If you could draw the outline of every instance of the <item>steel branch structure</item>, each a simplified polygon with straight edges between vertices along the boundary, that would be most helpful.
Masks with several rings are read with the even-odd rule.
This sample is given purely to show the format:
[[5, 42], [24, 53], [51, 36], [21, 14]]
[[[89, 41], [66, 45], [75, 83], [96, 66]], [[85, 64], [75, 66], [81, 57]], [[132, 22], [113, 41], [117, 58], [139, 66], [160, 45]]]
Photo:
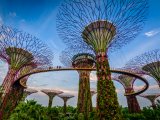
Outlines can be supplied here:
[[52, 107], [52, 101], [55, 96], [64, 92], [58, 90], [52, 89], [44, 89], [40, 91], [42, 92], [49, 96], [49, 101], [48, 108]]
[[160, 87], [160, 68], [159, 70], [160, 66], [160, 49], [156, 49], [145, 53], [138, 56], [137, 56], [126, 63], [125, 67], [129, 69], [131, 69], [131, 67], [134, 71], [138, 71], [136, 73], [144, 75], [148, 75], [154, 78]]
[[[133, 86], [132, 82], [133, 83], [132, 81], [135, 81], [136, 78], [132, 77], [134, 76], [124, 75], [119, 75], [115, 74], [117, 75], [114, 74], [112, 78], [112, 80], [116, 81], [122, 84], [125, 90], [125, 94], [129, 93], [134, 92]], [[141, 110], [139, 104], [135, 95], [129, 95], [131, 96], [126, 96], [127, 100], [129, 113], [141, 113]]]
[[92, 96], [97, 93], [97, 89], [93, 88], [90, 89], [91, 95]]
[[[91, 52], [93, 51], [86, 49], [81, 50], [81, 51], [77, 49], [78, 50], [72, 50], [66, 49], [64, 52], [63, 50], [60, 56], [60, 60], [63, 65], [74, 68], [93, 68], [95, 65], [95, 59], [94, 52], [92, 55]], [[78, 96], [77, 109], [77, 113], [83, 113], [85, 117], [85, 119], [89, 119], [88, 118], [89, 111], [92, 111], [92, 105], [90, 89], [90, 70], [77, 70], [77, 71], [79, 74], [79, 89]]]
[[112, 25], [116, 27], [116, 35], [115, 35], [113, 40], [109, 42], [108, 40], [107, 48], [111, 50], [108, 51], [115, 51], [115, 50], [120, 48], [132, 40], [137, 36], [144, 26], [144, 21], [146, 21], [148, 13], [148, 1], [146, 0], [120, 0], [122, 1], [116, 0], [85, 0], [70, 0], [68, 1], [64, 1], [60, 7], [59, 9], [59, 13], [57, 15], [57, 30], [60, 37], [63, 42], [68, 45], [77, 44], [79, 44], [83, 42], [83, 40], [81, 36], [86, 26], [90, 25], [92, 28], [91, 21], [93, 25], [97, 20], [97, 28], [98, 26], [98, 20], [104, 22], [103, 26], [104, 25], [106, 20], [111, 22], [107, 23], [108, 27], [110, 23], [115, 23]]
[[38, 91], [34, 89], [33, 89], [28, 88], [24, 90], [22, 101], [24, 101], [28, 95], [35, 93], [39, 92]]
[[69, 99], [75, 97], [73, 95], [63, 94], [59, 94], [61, 95], [56, 95], [59, 97], [63, 99], [64, 101], [63, 112], [66, 116], [66, 104], [68, 100]]
[[22, 67], [31, 66], [37, 66], [35, 67], [46, 65], [52, 65], [53, 54], [51, 50], [48, 48], [46, 44], [45, 44], [40, 40], [33, 36], [29, 34], [18, 30], [14, 28], [14, 29], [10, 27], [0, 26], [0, 59], [8, 63], [8, 72], [2, 84], [2, 89], [4, 89], [3, 92], [5, 93], [2, 97], [3, 102], [1, 106], [2, 111], [1, 112], [0, 119], [2, 119], [4, 111], [4, 109], [6, 106], [8, 100], [15, 101], [7, 97], [11, 96], [11, 93], [16, 92], [13, 94], [20, 94], [19, 90], [20, 91], [23, 91], [22, 88], [17, 87], [19, 88], [14, 87], [12, 90], [12, 85], [16, 76], [21, 68], [22, 69], [24, 68]]
[[69, 46], [74, 45], [83, 44], [81, 50], [86, 46], [90, 47], [95, 53], [97, 58], [97, 64], [96, 64], [98, 80], [97, 85], [97, 94], [98, 92], [97, 101], [97, 119], [121, 119], [120, 107], [117, 99], [117, 95], [115, 91], [115, 88], [111, 79], [111, 75], [107, 56], [109, 52], [111, 52], [121, 48], [123, 46], [128, 43], [135, 38], [144, 26], [144, 21], [146, 20], [148, 13], [148, 0], [70, 0], [64, 2], [60, 7], [57, 16], [57, 30], [59, 35], [63, 42]]
[[155, 102], [154, 102], [156, 98], [158, 98], [160, 95], [160, 93], [144, 93], [146, 94], [141, 94], [137, 96], [143, 97], [149, 100], [150, 101], [151, 101], [153, 107], [156, 108], [157, 108]]

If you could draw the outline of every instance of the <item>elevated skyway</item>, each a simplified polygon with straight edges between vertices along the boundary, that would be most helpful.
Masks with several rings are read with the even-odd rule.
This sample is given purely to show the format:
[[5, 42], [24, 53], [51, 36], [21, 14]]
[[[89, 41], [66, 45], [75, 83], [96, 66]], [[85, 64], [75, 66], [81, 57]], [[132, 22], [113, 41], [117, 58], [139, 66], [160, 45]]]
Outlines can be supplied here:
[[[16, 79], [13, 84], [14, 85], [18, 86], [22, 86], [26, 88], [28, 87], [22, 83], [21, 80], [23, 78], [29, 75], [35, 74], [43, 72], [47, 72], [58, 71], [73, 70], [83, 70], [96, 71], [96, 68], [70, 68], [60, 67], [57, 67], [53, 68], [45, 68], [41, 69], [43, 68], [36, 70], [32, 71], [20, 76], [17, 78]], [[112, 68], [110, 69], [112, 73], [122, 74], [132, 76], [138, 79], [139, 79], [145, 83], [145, 86], [141, 89], [137, 91], [130, 93], [126, 93], [125, 96], [136, 95], [138, 95], [142, 93], [148, 89], [149, 85], [148, 81], [143, 77], [137, 74], [130, 71], [126, 71], [120, 68]]]

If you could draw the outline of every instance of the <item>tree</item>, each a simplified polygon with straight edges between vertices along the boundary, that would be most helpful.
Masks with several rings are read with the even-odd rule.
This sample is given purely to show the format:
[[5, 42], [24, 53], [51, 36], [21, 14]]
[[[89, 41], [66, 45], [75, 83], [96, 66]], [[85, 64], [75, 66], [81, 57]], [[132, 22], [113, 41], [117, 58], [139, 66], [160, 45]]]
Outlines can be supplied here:
[[89, 48], [93, 50], [96, 55], [96, 68], [98, 80], [97, 83], [97, 113], [98, 119], [121, 119], [120, 107], [117, 99], [117, 95], [115, 91], [115, 87], [111, 79], [111, 74], [109, 65], [108, 60], [108, 53], [115, 50], [120, 48], [127, 43], [134, 39], [142, 29], [144, 25], [144, 22], [148, 13], [148, 1], [144, 0], [128, 0], [130, 1], [122, 0], [121, 1], [115, 0], [110, 1], [110, 0], [105, 1], [103, 0], [69, 0], [71, 1], [66, 1], [60, 6], [59, 11], [57, 15], [57, 27], [58, 33], [63, 42], [69, 46], [74, 45], [76, 46], [79, 45], [81, 46], [81, 50], [87, 46]]
[[52, 106], [52, 101], [55, 96], [64, 92], [58, 90], [52, 89], [44, 89], [40, 91], [42, 92], [49, 96], [49, 101], [48, 108], [51, 108]]
[[68, 100], [69, 99], [75, 96], [72, 95], [62, 94], [58, 95], [57, 96], [63, 99], [64, 101], [63, 112], [66, 116], [66, 104]]

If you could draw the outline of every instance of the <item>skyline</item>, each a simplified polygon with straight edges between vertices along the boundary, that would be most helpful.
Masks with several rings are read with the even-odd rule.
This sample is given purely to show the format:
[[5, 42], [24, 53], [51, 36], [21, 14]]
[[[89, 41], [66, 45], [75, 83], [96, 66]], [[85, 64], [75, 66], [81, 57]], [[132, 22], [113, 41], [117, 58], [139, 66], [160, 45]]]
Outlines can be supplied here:
[[[25, 0], [23, 2], [19, 0], [15, 0], [14, 2], [10, 0], [2, 0], [0, 3], [0, 24], [14, 28], [18, 29], [31, 34], [40, 39], [48, 45], [52, 50], [54, 54], [53, 66], [64, 66], [60, 63], [59, 58], [60, 53], [68, 47], [64, 44], [62, 42], [57, 34], [56, 27], [56, 16], [59, 7], [63, 0], [58, 1], [56, 0], [47, 0], [49, 1], [42, 0], [38, 1], [34, 0], [33, 2]], [[159, 48], [160, 41], [158, 41], [160, 36], [160, 22], [159, 24], [160, 17], [157, 13], [160, 9], [159, 7], [160, 1], [156, 0], [153, 2], [149, 0], [149, 15], [144, 28], [138, 36], [131, 42], [121, 49], [114, 52], [110, 54], [109, 61], [111, 67], [123, 67], [126, 62], [132, 58], [149, 51]], [[35, 75], [30, 76], [28, 80], [27, 85], [39, 91], [40, 92], [29, 95], [26, 99], [32, 99], [34, 98], [41, 104], [47, 107], [48, 103], [49, 97], [43, 93], [39, 90], [47, 88], [61, 90], [67, 93], [71, 93], [76, 96], [68, 100], [67, 104], [71, 105], [75, 107], [76, 106], [78, 91], [78, 83], [79, 77], [77, 71], [60, 71], [62, 72], [57, 72], [39, 73]], [[122, 85], [118, 82], [114, 82], [117, 91], [119, 104], [123, 106], [127, 106], [127, 102], [124, 94], [124, 90]], [[4, 78], [7, 72], [7, 64], [1, 61], [0, 62], [0, 84], [2, 84]], [[145, 93], [154, 92], [159, 92], [157, 83], [152, 79], [148, 76], [150, 87]], [[91, 72], [90, 79], [90, 83], [91, 88], [96, 88], [96, 82], [97, 80], [95, 72]], [[141, 107], [151, 105], [150, 101], [144, 98], [137, 97], [139, 103]], [[51, 106], [58, 105], [63, 106], [63, 100], [56, 96], [53, 100], [53, 105]], [[134, 85], [134, 88], [137, 89], [141, 86], [142, 82], [137, 80]], [[94, 107], [96, 104], [96, 95], [94, 95], [92, 99], [93, 105]]]

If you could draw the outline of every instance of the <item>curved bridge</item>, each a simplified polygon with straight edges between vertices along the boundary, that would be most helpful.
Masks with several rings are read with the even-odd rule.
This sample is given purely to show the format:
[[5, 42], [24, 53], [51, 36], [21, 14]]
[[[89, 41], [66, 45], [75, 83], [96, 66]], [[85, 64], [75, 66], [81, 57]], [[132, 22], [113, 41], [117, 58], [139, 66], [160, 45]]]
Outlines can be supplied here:
[[[97, 69], [93, 68], [58, 68], [60, 69], [56, 68], [58, 69], [43, 69], [32, 71], [23, 75], [18, 77], [14, 82], [13, 85], [21, 86], [27, 88], [27, 86], [22, 83], [21, 80], [23, 78], [29, 75], [30, 75], [43, 72], [57, 71], [72, 70], [85, 70], [94, 71]], [[111, 72], [114, 73], [122, 74], [132, 76], [141, 80], [146, 84], [142, 89], [137, 91], [138, 92], [126, 93], [125, 96], [135, 95], [138, 95], [142, 93], [148, 89], [149, 85], [148, 81], [143, 77], [139, 75], [129, 71], [124, 71], [120, 69], [119, 70], [113, 69], [111, 69]]]

